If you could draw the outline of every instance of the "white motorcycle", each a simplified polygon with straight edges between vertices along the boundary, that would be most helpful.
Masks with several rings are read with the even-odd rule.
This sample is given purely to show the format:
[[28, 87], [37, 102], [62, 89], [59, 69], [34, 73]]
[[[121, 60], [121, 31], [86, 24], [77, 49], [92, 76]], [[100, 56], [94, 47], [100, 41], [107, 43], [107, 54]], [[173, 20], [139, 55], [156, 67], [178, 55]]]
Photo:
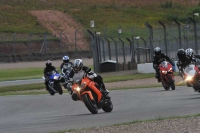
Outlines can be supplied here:
[[188, 87], [193, 87], [195, 91], [196, 91], [200, 92], [200, 72], [197, 65], [193, 64], [190, 64], [186, 66], [183, 72], [182, 77], [184, 81], [186, 81]]

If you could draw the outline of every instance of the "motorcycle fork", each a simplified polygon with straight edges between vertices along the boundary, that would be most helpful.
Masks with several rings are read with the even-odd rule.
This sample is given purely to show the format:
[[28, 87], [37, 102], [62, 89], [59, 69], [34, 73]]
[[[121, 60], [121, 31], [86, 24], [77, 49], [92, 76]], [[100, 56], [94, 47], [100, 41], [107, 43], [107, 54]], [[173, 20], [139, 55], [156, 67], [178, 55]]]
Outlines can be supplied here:
[[58, 92], [53, 88], [54, 84], [54, 83], [49, 82], [51, 83], [47, 85], [51, 88], [49, 89], [51, 89], [55, 92]]
[[94, 98], [91, 91], [83, 91], [85, 92], [81, 93], [81, 95], [85, 94], [89, 94], [88, 95], [92, 101], [93, 99], [94, 101]]
[[168, 75], [170, 74], [166, 73], [168, 74], [163, 75], [163, 79], [165, 87], [166, 85], [167, 87], [169, 82]]

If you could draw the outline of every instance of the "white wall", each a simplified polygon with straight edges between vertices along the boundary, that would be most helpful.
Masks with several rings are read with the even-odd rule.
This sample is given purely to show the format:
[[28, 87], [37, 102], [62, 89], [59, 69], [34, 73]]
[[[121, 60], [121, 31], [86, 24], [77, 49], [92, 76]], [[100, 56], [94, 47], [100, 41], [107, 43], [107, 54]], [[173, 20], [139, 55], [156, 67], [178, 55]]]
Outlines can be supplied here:
[[[145, 63], [141, 64], [137, 64], [137, 69], [138, 73], [155, 73], [155, 71], [153, 67], [153, 63]], [[175, 71], [176, 72], [178, 72], [178, 70], [177, 66], [176, 66], [177, 61], [175, 61], [175, 67], [176, 65]]]

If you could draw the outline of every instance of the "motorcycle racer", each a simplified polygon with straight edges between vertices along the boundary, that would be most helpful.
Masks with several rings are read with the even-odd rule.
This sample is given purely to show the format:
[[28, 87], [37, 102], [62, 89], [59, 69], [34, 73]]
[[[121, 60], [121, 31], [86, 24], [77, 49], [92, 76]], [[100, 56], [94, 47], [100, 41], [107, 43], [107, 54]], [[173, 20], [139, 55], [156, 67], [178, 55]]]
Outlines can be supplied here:
[[107, 95], [109, 94], [109, 92], [105, 87], [105, 85], [104, 85], [102, 77], [91, 71], [91, 68], [87, 68], [89, 67], [83, 65], [83, 61], [80, 59], [75, 59], [74, 61], [73, 68], [69, 75], [69, 78], [70, 82], [73, 82], [73, 79], [74, 77], [82, 75], [81, 73], [85, 73], [87, 74], [86, 76], [90, 79], [97, 83], [103, 90], [102, 94], [103, 94], [104, 97], [109, 99], [111, 97]]
[[172, 66], [174, 71], [175, 65], [172, 61], [166, 54], [162, 53], [160, 47], [156, 47], [154, 50], [153, 65], [154, 70], [155, 68], [156, 73], [155, 77], [157, 78], [158, 82], [161, 82], [160, 73], [159, 67], [158, 67], [161, 62], [164, 61], [168, 61]]
[[187, 65], [191, 63], [195, 63], [196, 65], [200, 65], [200, 55], [194, 55], [193, 50], [190, 48], [189, 48], [185, 50], [184, 49], [180, 49], [177, 51], [177, 55], [178, 59], [177, 66], [179, 70], [179, 72], [183, 72], [183, 70]]
[[48, 84], [49, 78], [48, 80], [49, 72], [54, 71], [56, 71], [56, 73], [59, 73], [56, 69], [52, 64], [51, 60], [47, 60], [45, 64], [46, 64], [46, 67], [44, 69], [44, 73], [45, 83], [44, 83], [46, 87], [47, 91], [48, 89]]
[[62, 64], [60, 65], [61, 75], [65, 75], [66, 70], [67, 71], [70, 72], [73, 64], [74, 63], [70, 62], [69, 56], [65, 56], [67, 55], [63, 56], [62, 60], [63, 60]]
[[[60, 64], [60, 69], [62, 77], [68, 76], [65, 78], [66, 80], [67, 79], [69, 74], [72, 69], [73, 64], [74, 63], [70, 62], [69, 56], [65, 55], [65, 57], [64, 55], [62, 59], [63, 61], [61, 65]], [[67, 87], [67, 85], [64, 79], [63, 81], [62, 83], [64, 87], [65, 88], [68, 89], [68, 91], [72, 91], [68, 88]]]

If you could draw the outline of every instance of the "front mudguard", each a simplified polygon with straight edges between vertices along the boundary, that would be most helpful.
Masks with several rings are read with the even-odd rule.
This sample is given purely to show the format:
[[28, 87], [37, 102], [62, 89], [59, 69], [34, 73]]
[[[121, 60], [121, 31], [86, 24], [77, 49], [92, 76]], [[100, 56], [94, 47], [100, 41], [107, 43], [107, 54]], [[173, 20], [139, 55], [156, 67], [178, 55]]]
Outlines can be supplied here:
[[73, 92], [71, 96], [71, 98], [75, 101], [80, 100], [80, 99], [77, 94], [76, 92]]
[[81, 93], [81, 96], [85, 94], [88, 94], [89, 98], [94, 101], [94, 98], [91, 92], [92, 91], [83, 91], [85, 92]]

